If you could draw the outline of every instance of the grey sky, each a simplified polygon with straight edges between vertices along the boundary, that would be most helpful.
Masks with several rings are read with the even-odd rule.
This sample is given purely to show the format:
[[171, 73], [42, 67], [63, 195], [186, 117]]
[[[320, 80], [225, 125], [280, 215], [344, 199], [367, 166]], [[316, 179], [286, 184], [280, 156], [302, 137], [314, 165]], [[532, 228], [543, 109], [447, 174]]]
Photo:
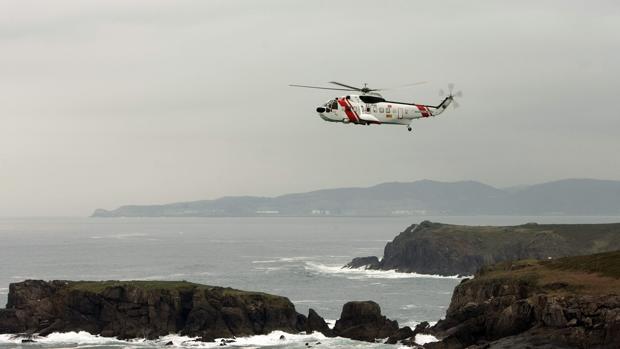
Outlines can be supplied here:
[[[617, 101], [620, 90], [620, 5], [615, 1], [450, 2], [438, 1], [28, 1], [0, 1], [0, 216], [88, 215], [96, 207], [112, 208], [129, 203], [158, 203], [213, 198], [226, 195], [271, 195], [330, 187], [371, 185], [387, 181], [411, 181], [421, 179], [453, 180], [474, 179], [500, 187], [572, 177], [620, 179], [620, 118]], [[331, 80], [379, 87], [429, 80], [427, 85], [384, 93], [390, 99], [432, 103], [439, 101], [437, 91], [453, 81], [465, 94], [459, 110], [450, 110], [438, 118], [415, 121], [413, 134], [403, 126], [357, 126], [325, 123], [313, 112], [316, 106], [337, 95], [333, 92], [288, 88], [289, 83], [322, 85]]]

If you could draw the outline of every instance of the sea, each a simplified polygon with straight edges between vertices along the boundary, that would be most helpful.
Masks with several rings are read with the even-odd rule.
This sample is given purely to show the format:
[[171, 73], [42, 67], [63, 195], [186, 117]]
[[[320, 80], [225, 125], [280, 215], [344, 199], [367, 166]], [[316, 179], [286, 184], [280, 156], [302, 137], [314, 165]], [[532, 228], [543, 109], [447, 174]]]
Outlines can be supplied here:
[[[298, 312], [305, 314], [311, 307], [332, 324], [338, 319], [344, 302], [355, 300], [373, 300], [379, 304], [384, 315], [398, 322], [400, 326], [414, 326], [423, 321], [435, 322], [444, 317], [453, 289], [461, 281], [458, 276], [443, 276], [341, 268], [353, 258], [363, 256], [382, 256], [385, 244], [412, 224], [427, 220], [444, 223], [478, 225], [511, 225], [531, 222], [546, 223], [601, 223], [620, 222], [620, 217], [597, 216], [593, 217], [556, 216], [533, 217], [511, 216], [454, 216], [426, 217], [296, 217], [212, 218], [0, 218], [0, 304], [6, 304], [9, 284], [27, 279], [62, 280], [185, 280], [198, 283], [271, 293], [288, 297], [294, 304]], [[105, 338], [82, 332], [53, 333], [45, 338], [35, 338], [35, 343], [20, 343], [23, 338], [0, 333], [0, 348], [161, 348], [171, 341], [175, 347], [198, 348], [219, 347], [220, 343], [205, 343], [174, 334], [157, 340], [140, 339], [128, 341]], [[235, 339], [226, 346], [237, 348], [394, 348], [399, 346], [378, 343], [364, 343], [341, 338], [327, 338], [318, 333], [304, 334], [276, 333]], [[416, 339], [420, 344], [435, 340], [432, 336], [419, 335]]]

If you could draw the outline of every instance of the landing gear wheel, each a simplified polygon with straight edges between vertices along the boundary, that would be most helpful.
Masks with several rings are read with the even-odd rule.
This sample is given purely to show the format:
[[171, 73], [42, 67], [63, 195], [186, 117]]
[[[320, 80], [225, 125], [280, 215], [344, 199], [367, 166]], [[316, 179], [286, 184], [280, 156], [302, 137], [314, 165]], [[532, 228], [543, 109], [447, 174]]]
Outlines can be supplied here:
[[407, 127], [407, 128], [410, 133], [412, 131], [412, 127], [410, 126]]

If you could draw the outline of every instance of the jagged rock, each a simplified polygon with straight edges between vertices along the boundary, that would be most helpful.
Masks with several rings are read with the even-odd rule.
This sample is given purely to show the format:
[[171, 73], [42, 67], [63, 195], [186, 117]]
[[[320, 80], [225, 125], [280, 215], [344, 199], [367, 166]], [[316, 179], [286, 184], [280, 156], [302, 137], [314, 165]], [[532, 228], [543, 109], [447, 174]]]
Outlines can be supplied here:
[[381, 310], [378, 304], [372, 301], [356, 301], [346, 303], [343, 307], [340, 318], [336, 323], [334, 327], [334, 333], [338, 336], [359, 340], [372, 342], [376, 339], [381, 338], [387, 338], [398, 331], [398, 322], [389, 320], [381, 314]]
[[[572, 257], [550, 262], [532, 262], [506, 263], [484, 268], [473, 279], [461, 283], [455, 288], [445, 319], [441, 320], [431, 329], [431, 333], [443, 340], [439, 342], [428, 344], [424, 348], [435, 349], [487, 348], [491, 349], [508, 348], [592, 348], [605, 349], [620, 348], [620, 279], [617, 267], [620, 262], [620, 251], [588, 256]], [[590, 264], [596, 266], [596, 273], [584, 276], [588, 269], [578, 269], [575, 275], [570, 268], [590, 268]], [[558, 279], [567, 280], [562, 288], [549, 287]], [[608, 273], [612, 277], [607, 277], [599, 273]], [[601, 291], [598, 285], [605, 285]]]
[[398, 343], [398, 342], [411, 337], [414, 337], [415, 335], [414, 331], [408, 326], [404, 326], [406, 327], [401, 328], [389, 337], [386, 342], [388, 344], [394, 344]]
[[305, 323], [305, 329], [306, 333], [311, 333], [316, 331], [321, 333], [329, 337], [333, 337], [334, 335], [333, 331], [329, 327], [323, 318], [318, 315], [314, 309], [309, 309], [307, 320]]
[[367, 257], [359, 257], [355, 258], [350, 262], [343, 267], [344, 268], [361, 268], [363, 267], [369, 269], [377, 269], [381, 266], [380, 265], [379, 259], [375, 256], [371, 256]]
[[567, 325], [567, 321], [564, 315], [563, 308], [558, 303], [554, 302], [547, 305], [543, 310], [542, 319], [543, 323], [547, 326], [554, 327], [564, 327]]
[[277, 330], [293, 333], [303, 330], [302, 321], [306, 317], [297, 313], [293, 305], [287, 298], [260, 293], [181, 282], [134, 281], [128, 282], [81, 282], [28, 280], [10, 285], [7, 309], [0, 309], [0, 333], [38, 332], [44, 335], [57, 331], [84, 331], [105, 336], [113, 336], [123, 339], [143, 337], [151, 339], [172, 333], [201, 337], [202, 341], [211, 341], [215, 338], [264, 334]]
[[430, 328], [430, 326], [429, 322], [425, 321], [422, 322], [416, 325], [413, 331], [413, 336], [420, 333], [427, 333]]

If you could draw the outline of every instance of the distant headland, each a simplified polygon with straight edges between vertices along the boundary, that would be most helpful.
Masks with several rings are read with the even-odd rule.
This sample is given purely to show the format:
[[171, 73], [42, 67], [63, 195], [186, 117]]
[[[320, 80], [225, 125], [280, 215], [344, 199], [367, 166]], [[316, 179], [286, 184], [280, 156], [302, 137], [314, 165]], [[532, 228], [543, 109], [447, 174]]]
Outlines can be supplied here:
[[127, 205], [112, 210], [98, 209], [93, 212], [92, 217], [230, 217], [283, 216], [413, 216], [436, 215], [531, 215], [539, 216], [570, 215], [598, 216], [605, 215], [620, 215], [620, 181], [588, 179], [567, 179], [534, 185], [500, 189], [476, 181], [443, 182], [428, 180], [386, 183], [364, 188], [336, 188], [271, 197], [243, 196], [156, 205]]

